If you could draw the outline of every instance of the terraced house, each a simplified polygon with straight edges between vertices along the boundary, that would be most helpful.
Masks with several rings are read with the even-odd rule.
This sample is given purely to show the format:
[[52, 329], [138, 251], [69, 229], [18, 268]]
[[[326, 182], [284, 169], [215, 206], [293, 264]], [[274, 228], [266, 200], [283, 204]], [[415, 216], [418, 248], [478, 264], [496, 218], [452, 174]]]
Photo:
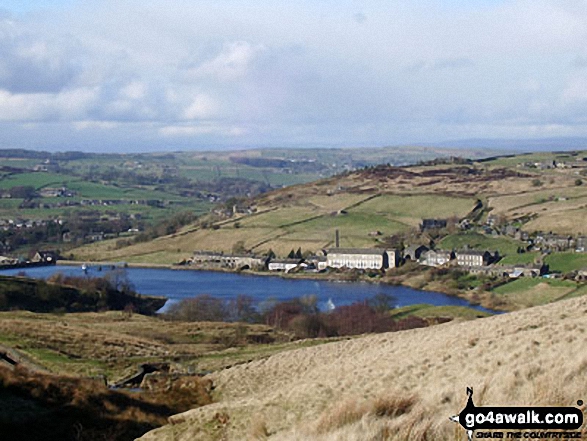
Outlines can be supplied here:
[[226, 254], [210, 251], [195, 251], [193, 256], [188, 263], [199, 266], [219, 268], [238, 269], [262, 269], [265, 265], [265, 258], [252, 255], [242, 254]]
[[349, 248], [333, 248], [326, 250], [327, 266], [333, 268], [366, 269], [382, 269], [393, 268], [397, 266], [399, 262], [399, 254], [397, 250]]
[[458, 265], [468, 267], [478, 267], [485, 266], [492, 262], [493, 259], [491, 254], [487, 251], [464, 250], [466, 251], [458, 251], [455, 253]]

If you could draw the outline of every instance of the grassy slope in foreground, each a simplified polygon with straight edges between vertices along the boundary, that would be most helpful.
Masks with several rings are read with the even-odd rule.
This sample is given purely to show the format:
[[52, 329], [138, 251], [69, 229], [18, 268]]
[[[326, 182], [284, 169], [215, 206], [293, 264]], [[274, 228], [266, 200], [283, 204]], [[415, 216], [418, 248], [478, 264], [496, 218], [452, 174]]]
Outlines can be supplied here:
[[449, 416], [459, 412], [466, 403], [465, 387], [475, 387], [475, 405], [575, 405], [578, 399], [583, 399], [587, 387], [586, 324], [587, 298], [584, 297], [469, 322], [455, 322], [429, 328], [377, 335], [279, 354], [267, 359], [228, 369], [213, 375], [220, 402], [171, 417], [170, 424], [145, 435], [142, 440], [173, 441], [220, 439], [264, 439], [267, 432], [274, 440], [372, 440], [376, 439], [413, 440], [443, 440], [466, 439], [464, 431], [448, 420]]

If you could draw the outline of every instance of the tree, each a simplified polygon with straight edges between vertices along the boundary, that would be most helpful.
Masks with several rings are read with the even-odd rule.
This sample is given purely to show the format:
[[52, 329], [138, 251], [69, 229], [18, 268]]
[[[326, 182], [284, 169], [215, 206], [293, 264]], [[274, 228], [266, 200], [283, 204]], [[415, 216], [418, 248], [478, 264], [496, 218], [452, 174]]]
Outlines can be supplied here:
[[237, 321], [241, 322], [254, 323], [259, 321], [260, 315], [255, 307], [255, 302], [253, 298], [249, 296], [240, 294], [235, 299], [231, 299], [228, 303], [227, 308], [230, 321]]
[[300, 246], [296, 252], [294, 257], [297, 258], [302, 259], [303, 257], [301, 248]]
[[36, 195], [35, 188], [32, 186], [15, 186], [9, 189], [9, 193], [12, 198], [23, 199], [29, 199], [35, 196]]
[[225, 303], [220, 299], [204, 294], [196, 297], [183, 300], [170, 306], [166, 315], [172, 319], [183, 321], [225, 321], [229, 315]]
[[295, 258], [295, 253], [293, 249], [292, 249], [288, 255], [288, 258], [293, 259]]
[[243, 240], [239, 240], [233, 244], [232, 249], [233, 254], [242, 254], [246, 252], [246, 250], [245, 245]]
[[367, 305], [378, 313], [384, 313], [395, 307], [396, 299], [393, 295], [384, 293], [379, 293], [367, 300]]

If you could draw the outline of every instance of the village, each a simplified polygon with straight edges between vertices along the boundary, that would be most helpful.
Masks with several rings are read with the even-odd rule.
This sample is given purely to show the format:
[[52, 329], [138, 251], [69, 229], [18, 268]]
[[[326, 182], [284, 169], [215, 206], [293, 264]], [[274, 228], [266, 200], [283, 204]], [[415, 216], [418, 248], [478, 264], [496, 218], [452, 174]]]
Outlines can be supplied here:
[[[420, 243], [403, 245], [396, 248], [347, 248], [339, 246], [339, 232], [337, 229], [334, 247], [323, 249], [311, 254], [303, 254], [299, 249], [296, 253], [292, 250], [286, 258], [276, 256], [272, 251], [267, 255], [257, 255], [250, 253], [228, 253], [196, 250], [192, 257], [184, 263], [189, 266], [205, 269], [247, 270], [289, 273], [306, 272], [325, 272], [329, 270], [385, 271], [399, 267], [409, 262], [415, 262], [420, 265], [431, 267], [444, 267], [457, 269], [475, 275], [483, 275], [515, 279], [521, 277], [535, 277], [558, 278], [564, 275], [550, 270], [539, 256], [533, 263], [517, 264], [504, 264], [498, 251], [487, 249], [471, 249], [467, 244], [461, 249], [442, 249]], [[483, 232], [491, 236], [507, 236], [523, 242], [525, 246], [519, 248], [518, 253], [537, 252], [541, 256], [562, 252], [587, 253], [587, 236], [566, 236], [549, 233], [536, 233], [531, 235], [510, 224], [497, 228], [493, 217], [489, 216], [485, 224], [478, 227]], [[446, 228], [449, 221], [445, 219], [423, 219], [420, 225], [420, 232], [434, 231], [436, 234]], [[587, 268], [576, 271], [572, 276], [578, 280], [584, 280], [587, 276]], [[472, 229], [472, 223], [459, 221], [460, 229], [467, 230]]]

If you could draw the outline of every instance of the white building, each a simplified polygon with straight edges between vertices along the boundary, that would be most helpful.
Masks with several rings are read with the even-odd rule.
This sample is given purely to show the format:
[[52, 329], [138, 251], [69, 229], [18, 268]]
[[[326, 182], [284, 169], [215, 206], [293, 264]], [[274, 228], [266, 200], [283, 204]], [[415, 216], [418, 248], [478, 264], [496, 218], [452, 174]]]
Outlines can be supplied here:
[[467, 250], [465, 251], [458, 251], [454, 254], [456, 254], [457, 263], [459, 266], [474, 267], [478, 267], [485, 266], [489, 264], [491, 260], [491, 254], [487, 251], [483, 251]]
[[300, 265], [301, 259], [275, 259], [277, 260], [272, 260], [268, 263], [268, 267], [269, 271], [281, 271], [288, 272], [299, 265]]
[[399, 256], [397, 250], [371, 249], [345, 248], [332, 248], [327, 251], [327, 266], [333, 268], [373, 269], [383, 269], [397, 267], [399, 260]]
[[429, 250], [429, 251], [422, 253], [420, 258], [419, 263], [424, 265], [437, 267], [445, 264], [449, 262], [454, 257], [453, 253], [449, 251], [437, 250]]

